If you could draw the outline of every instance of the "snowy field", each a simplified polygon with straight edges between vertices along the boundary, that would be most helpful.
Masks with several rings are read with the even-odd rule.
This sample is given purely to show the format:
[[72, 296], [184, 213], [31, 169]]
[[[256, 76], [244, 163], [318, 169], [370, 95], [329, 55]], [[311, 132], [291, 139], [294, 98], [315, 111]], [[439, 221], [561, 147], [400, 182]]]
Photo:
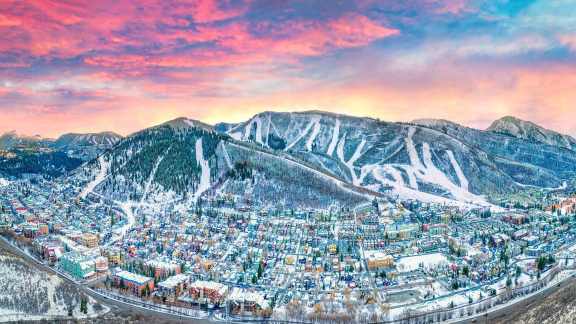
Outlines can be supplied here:
[[398, 269], [405, 272], [412, 271], [417, 269], [421, 266], [424, 268], [428, 268], [435, 267], [443, 263], [447, 263], [448, 261], [444, 255], [440, 253], [433, 253], [435, 254], [430, 254], [414, 256], [401, 258], [397, 263]]
[[[107, 307], [96, 303], [90, 296], [83, 297], [83, 293], [79, 291], [77, 287], [65, 282], [57, 276], [40, 271], [17, 257], [0, 250], [0, 321], [40, 320], [67, 317], [70, 309], [75, 319], [96, 317], [109, 311]], [[80, 311], [81, 298], [87, 298], [87, 314]]]

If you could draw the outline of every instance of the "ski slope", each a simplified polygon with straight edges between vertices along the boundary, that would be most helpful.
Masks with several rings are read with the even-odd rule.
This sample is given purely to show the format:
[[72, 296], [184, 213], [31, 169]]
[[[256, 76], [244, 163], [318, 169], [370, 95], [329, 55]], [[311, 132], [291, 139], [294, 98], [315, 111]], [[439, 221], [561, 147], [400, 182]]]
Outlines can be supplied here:
[[103, 182], [106, 177], [108, 170], [109, 166], [109, 162], [106, 161], [102, 155], [98, 159], [100, 169], [94, 180], [87, 184], [85, 188], [82, 191], [79, 196], [80, 198], [85, 199], [89, 193], [93, 191], [101, 182]]
[[312, 130], [312, 132], [308, 139], [307, 138], [306, 147], [307, 151], [312, 151], [312, 146], [314, 142], [320, 131], [320, 118], [316, 119], [318, 120], [315, 120]]
[[196, 161], [201, 168], [201, 176], [199, 185], [195, 193], [192, 200], [197, 201], [201, 194], [210, 188], [210, 169], [208, 161], [204, 157], [202, 143], [202, 138], [198, 138], [195, 144]]
[[327, 150], [327, 155], [332, 156], [338, 142], [339, 135], [340, 131], [340, 127], [341, 123], [339, 119], [337, 117], [335, 120], [335, 124], [333, 130], [332, 137], [331, 141]]
[[287, 151], [293, 147], [295, 145], [303, 138], [308, 134], [313, 127], [319, 127], [319, 123], [321, 118], [320, 116], [313, 116], [308, 124], [305, 129], [301, 131], [297, 137], [295, 138], [293, 142], [288, 145], [285, 149]]

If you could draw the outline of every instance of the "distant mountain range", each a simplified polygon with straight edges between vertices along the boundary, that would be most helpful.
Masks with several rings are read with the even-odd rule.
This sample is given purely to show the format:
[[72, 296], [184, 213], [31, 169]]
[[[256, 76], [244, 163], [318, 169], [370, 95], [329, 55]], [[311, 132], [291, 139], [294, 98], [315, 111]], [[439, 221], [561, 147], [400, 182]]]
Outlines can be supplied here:
[[0, 137], [0, 149], [6, 150], [21, 147], [42, 147], [60, 149], [65, 150], [73, 148], [94, 146], [111, 147], [115, 145], [118, 141], [122, 139], [122, 136], [112, 132], [91, 133], [83, 134], [71, 133], [65, 134], [56, 139], [43, 138], [39, 135], [32, 136], [20, 135], [13, 131], [2, 134]]
[[60, 176], [76, 168], [84, 162], [93, 160], [104, 151], [113, 147], [122, 137], [117, 134], [110, 132], [87, 134], [65, 134], [55, 140], [43, 138], [39, 136], [22, 136], [13, 131], [0, 135], [0, 151], [6, 152], [0, 156], [0, 176], [11, 176], [18, 177], [24, 174], [36, 174], [54, 176]]
[[573, 138], [512, 117], [506, 117], [494, 122], [487, 130], [477, 130], [443, 120], [417, 120], [410, 123], [393, 123], [316, 111], [296, 113], [263, 112], [242, 123], [207, 125], [184, 117], [138, 132], [119, 141], [97, 159], [77, 169], [73, 180], [84, 184], [83, 197], [93, 192], [117, 201], [137, 202], [141, 204], [182, 200], [194, 202], [210, 191], [244, 197], [246, 201], [289, 208], [298, 206], [324, 208], [331, 205], [348, 206], [380, 196], [388, 196], [449, 204], [487, 206], [492, 195], [523, 190], [528, 187], [555, 188], [574, 178], [576, 174], [576, 153]]

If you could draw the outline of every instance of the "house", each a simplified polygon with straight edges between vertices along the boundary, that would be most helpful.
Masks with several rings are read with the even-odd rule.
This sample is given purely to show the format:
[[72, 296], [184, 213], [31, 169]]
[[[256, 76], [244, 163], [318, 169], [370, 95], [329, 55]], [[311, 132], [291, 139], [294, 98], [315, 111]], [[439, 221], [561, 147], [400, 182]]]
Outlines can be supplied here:
[[246, 312], [251, 313], [263, 310], [269, 308], [269, 304], [261, 293], [256, 291], [250, 291], [246, 289], [234, 287], [226, 300], [230, 303], [228, 304], [229, 310], [232, 314], [242, 314]]
[[224, 285], [224, 284], [211, 281], [203, 281], [199, 280], [194, 282], [190, 285], [189, 290], [191, 297], [201, 302], [206, 299], [213, 304], [218, 304], [222, 302], [226, 296], [228, 292], [228, 286]]
[[89, 233], [85, 233], [81, 236], [80, 240], [81, 244], [91, 249], [92, 248], [98, 247], [99, 243], [99, 237], [95, 234]]
[[164, 296], [171, 295], [177, 295], [186, 288], [186, 284], [187, 284], [190, 278], [187, 274], [178, 274], [173, 276], [172, 276], [161, 282], [157, 286], [158, 292]]
[[115, 272], [112, 277], [112, 279], [116, 286], [122, 288], [126, 288], [136, 295], [142, 295], [147, 288], [151, 292], [154, 288], [154, 278], [144, 276], [123, 270], [117, 268]]
[[95, 256], [85, 255], [81, 253], [73, 251], [65, 254], [61, 256], [59, 263], [59, 267], [66, 272], [75, 277], [80, 279], [84, 279], [90, 277], [94, 275], [96, 270], [95, 263]]
[[366, 252], [366, 259], [369, 270], [373, 270], [392, 267], [394, 264], [394, 258], [390, 255], [382, 252], [376, 251], [372, 251], [370, 252]]
[[155, 278], [164, 278], [174, 274], [178, 274], [181, 272], [180, 265], [173, 261], [154, 260], [150, 260], [145, 263], [145, 265], [154, 269], [154, 274]]

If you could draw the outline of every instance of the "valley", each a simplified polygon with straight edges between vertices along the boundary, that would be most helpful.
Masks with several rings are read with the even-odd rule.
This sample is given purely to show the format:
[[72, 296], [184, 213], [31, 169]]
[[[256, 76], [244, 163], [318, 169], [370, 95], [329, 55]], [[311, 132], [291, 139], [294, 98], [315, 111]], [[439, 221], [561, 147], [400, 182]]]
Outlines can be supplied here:
[[211, 126], [182, 117], [132, 134], [102, 148], [95, 143], [98, 155], [57, 176], [39, 171], [19, 175], [0, 169], [4, 177], [0, 187], [0, 227], [4, 236], [76, 284], [116, 302], [128, 303], [155, 312], [212, 322], [262, 320], [312, 322], [394, 322], [465, 321], [536, 297], [575, 275], [574, 252], [576, 248], [576, 193], [573, 188], [576, 157], [570, 138], [509, 117], [495, 122], [489, 130], [476, 130], [446, 121], [420, 120], [409, 123], [395, 123], [314, 111], [301, 113], [260, 113], [244, 123]]

